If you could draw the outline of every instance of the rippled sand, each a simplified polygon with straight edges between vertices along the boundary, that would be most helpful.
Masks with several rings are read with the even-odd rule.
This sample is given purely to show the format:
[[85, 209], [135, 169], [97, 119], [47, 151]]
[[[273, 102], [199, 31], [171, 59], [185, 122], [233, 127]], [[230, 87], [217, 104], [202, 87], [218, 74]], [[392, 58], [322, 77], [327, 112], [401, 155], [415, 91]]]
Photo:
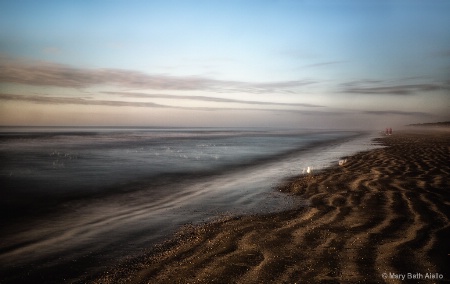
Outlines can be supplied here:
[[93, 282], [101, 283], [230, 283], [251, 283], [372, 282], [402, 282], [391, 277], [395, 274], [420, 273], [439, 273], [445, 280], [450, 281], [450, 221], [450, 132], [423, 132], [419, 133], [402, 133], [382, 138], [378, 141], [388, 147], [358, 154], [348, 158], [345, 164], [316, 174], [304, 175], [281, 186], [280, 190], [302, 196], [310, 202], [309, 207], [274, 214], [225, 219], [198, 227], [186, 227], [171, 241], [151, 251], [144, 257], [131, 260], [112, 269]]

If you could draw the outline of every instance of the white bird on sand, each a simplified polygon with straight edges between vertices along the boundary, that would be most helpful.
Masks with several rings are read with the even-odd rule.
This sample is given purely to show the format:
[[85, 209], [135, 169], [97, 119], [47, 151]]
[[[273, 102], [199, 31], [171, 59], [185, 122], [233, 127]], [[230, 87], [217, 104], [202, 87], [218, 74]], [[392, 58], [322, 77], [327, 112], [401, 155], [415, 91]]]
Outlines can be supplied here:
[[339, 166], [343, 166], [347, 161], [347, 159], [342, 159], [344, 160], [339, 160]]
[[312, 169], [309, 167], [308, 166], [306, 171], [309, 175], [310, 174]]

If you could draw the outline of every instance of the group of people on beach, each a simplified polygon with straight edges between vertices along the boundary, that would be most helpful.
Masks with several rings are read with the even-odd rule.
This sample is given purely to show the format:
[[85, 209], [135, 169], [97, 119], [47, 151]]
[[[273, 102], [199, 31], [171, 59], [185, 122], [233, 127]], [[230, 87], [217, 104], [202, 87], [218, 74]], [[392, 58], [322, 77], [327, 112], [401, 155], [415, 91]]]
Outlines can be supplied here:
[[385, 135], [392, 135], [392, 128], [386, 128], [385, 131]]

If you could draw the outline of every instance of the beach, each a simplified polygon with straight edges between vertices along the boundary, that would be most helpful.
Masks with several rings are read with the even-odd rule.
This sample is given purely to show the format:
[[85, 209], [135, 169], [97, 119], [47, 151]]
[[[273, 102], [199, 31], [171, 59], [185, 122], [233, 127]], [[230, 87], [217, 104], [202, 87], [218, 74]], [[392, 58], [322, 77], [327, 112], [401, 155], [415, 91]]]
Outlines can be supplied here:
[[0, 278], [2, 283], [35, 283], [36, 279], [46, 283], [84, 283], [127, 259], [134, 259], [153, 246], [167, 240], [183, 226], [203, 224], [224, 217], [274, 213], [305, 206], [305, 199], [275, 190], [285, 180], [306, 171], [308, 167], [316, 171], [337, 163], [340, 157], [378, 147], [371, 142], [379, 134], [372, 132], [329, 130], [311, 130], [219, 128], [188, 128], [170, 129], [148, 128], [12, 128], [0, 130], [0, 155], [2, 159], [0, 178], [3, 187], [0, 202]]
[[346, 158], [345, 163], [324, 170], [301, 175], [280, 185], [276, 190], [304, 198], [309, 205], [269, 214], [226, 217], [207, 224], [185, 226], [171, 240], [149, 249], [143, 256], [122, 262], [90, 281], [97, 283], [324, 283], [400, 283], [405, 280], [415, 281], [419, 280], [431, 283], [450, 281], [449, 267], [450, 263], [450, 194], [449, 190], [450, 162], [450, 131], [416, 131], [410, 130], [376, 138], [376, 142], [386, 147], [359, 153]]

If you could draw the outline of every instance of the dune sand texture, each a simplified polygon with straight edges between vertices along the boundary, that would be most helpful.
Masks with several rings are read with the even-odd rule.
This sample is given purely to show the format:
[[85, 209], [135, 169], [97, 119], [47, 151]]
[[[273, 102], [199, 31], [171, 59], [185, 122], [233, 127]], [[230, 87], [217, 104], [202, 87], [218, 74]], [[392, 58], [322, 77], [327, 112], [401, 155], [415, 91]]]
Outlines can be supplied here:
[[229, 218], [201, 226], [186, 227], [171, 241], [154, 250], [146, 256], [128, 262], [108, 272], [94, 282], [113, 283], [205, 283], [381, 283], [400, 283], [393, 274], [421, 273], [422, 277], [429, 276], [443, 277], [440, 281], [450, 281], [450, 185], [450, 132], [424, 132], [420, 133], [402, 133], [377, 140], [388, 147], [361, 153], [348, 158], [347, 163], [312, 175], [303, 175], [280, 186], [280, 190], [299, 195], [311, 202], [308, 207], [272, 214]]

